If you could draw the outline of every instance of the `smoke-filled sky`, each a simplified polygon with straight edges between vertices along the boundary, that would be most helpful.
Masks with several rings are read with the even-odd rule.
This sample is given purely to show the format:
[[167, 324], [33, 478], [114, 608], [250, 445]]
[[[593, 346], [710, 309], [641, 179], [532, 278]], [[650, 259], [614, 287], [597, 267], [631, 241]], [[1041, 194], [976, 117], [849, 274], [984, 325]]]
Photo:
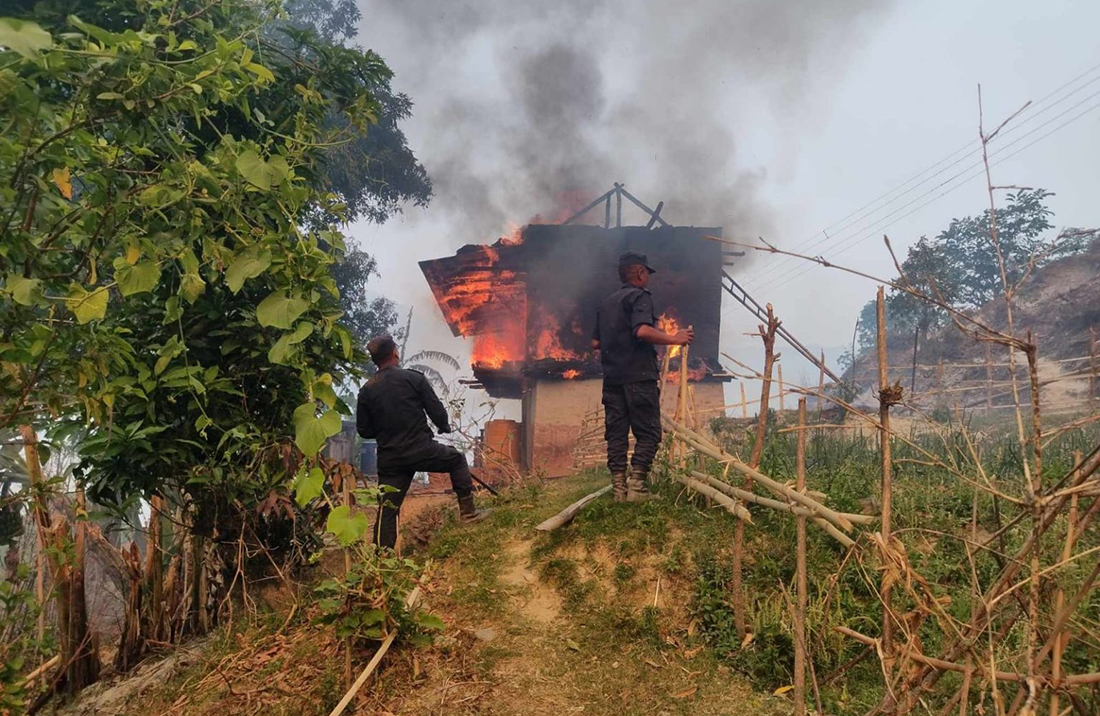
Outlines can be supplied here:
[[[888, 278], [893, 267], [880, 237], [887, 232], [899, 253], [923, 234], [935, 235], [956, 216], [978, 213], [988, 205], [983, 181], [974, 167], [978, 120], [976, 85], [982, 82], [987, 125], [996, 125], [1030, 99], [1035, 103], [991, 147], [995, 183], [1049, 188], [1058, 225], [1100, 226], [1098, 155], [1100, 135], [1100, 47], [1095, 40], [1100, 2], [925, 0], [919, 3], [878, 0], [709, 0], [692, 2], [544, 0], [364, 0], [359, 44], [379, 51], [396, 74], [394, 85], [416, 103], [405, 133], [435, 183], [436, 196], [426, 209], [414, 209], [382, 226], [355, 224], [349, 233], [377, 259], [382, 276], [373, 286], [404, 308], [415, 307], [410, 349], [443, 349], [465, 359], [469, 346], [450, 335], [415, 262], [451, 253], [465, 243], [487, 243], [536, 215], [551, 216], [578, 201], [594, 198], [618, 182], [651, 206], [664, 200], [663, 217], [677, 225], [723, 225], [726, 237], [751, 241], [760, 236], [782, 247], [806, 250]], [[763, 255], [747, 257], [734, 274], [760, 302], [772, 302], [785, 325], [811, 347], [823, 347], [831, 364], [850, 341], [854, 319], [876, 285], [824, 269]], [[759, 341], [742, 335], [756, 326], [738, 304], [724, 305], [723, 348], [748, 362], [758, 363]], [[786, 350], [786, 379], [816, 382], [816, 374]], [[644, 223], [645, 217], [624, 211], [624, 223]]]

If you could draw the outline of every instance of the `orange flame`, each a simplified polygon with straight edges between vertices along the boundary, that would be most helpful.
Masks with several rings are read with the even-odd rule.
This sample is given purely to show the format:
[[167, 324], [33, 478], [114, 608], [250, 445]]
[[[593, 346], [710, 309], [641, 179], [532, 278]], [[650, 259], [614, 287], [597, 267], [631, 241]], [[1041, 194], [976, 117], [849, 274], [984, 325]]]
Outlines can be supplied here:
[[[537, 326], [531, 326], [540, 330], [534, 342], [531, 358], [535, 360], [551, 359], [556, 360], [578, 360], [582, 358], [578, 353], [563, 346], [561, 339], [561, 325], [559, 319], [544, 307], [538, 306]], [[575, 322], [576, 326], [571, 326], [571, 330], [579, 333], [579, 322]]]
[[563, 372], [562, 375], [563, 378], [569, 380], [576, 379], [580, 375], [580, 371], [575, 369], [570, 369]]
[[[657, 325], [657, 329], [668, 334], [674, 334], [680, 330], [680, 326], [677, 320], [671, 313], [666, 311], [658, 318]], [[670, 358], [678, 356], [681, 351], [681, 346], [668, 346], [668, 354]]]

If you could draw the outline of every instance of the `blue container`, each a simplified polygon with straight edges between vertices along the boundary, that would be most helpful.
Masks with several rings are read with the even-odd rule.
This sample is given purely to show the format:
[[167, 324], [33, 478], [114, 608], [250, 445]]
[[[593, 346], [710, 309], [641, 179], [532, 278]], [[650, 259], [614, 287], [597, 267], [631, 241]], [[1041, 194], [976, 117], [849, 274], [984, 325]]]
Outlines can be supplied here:
[[378, 465], [377, 454], [377, 443], [373, 440], [366, 440], [361, 444], [360, 457], [360, 471], [365, 475], [376, 476], [378, 472], [377, 465]]

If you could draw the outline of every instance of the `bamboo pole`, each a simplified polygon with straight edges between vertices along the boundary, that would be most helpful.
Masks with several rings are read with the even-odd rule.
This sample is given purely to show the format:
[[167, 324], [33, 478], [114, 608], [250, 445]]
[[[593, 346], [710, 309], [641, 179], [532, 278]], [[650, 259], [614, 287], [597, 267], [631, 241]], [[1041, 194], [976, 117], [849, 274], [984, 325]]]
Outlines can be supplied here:
[[[754, 443], [749, 466], [754, 470], [761, 460], [766, 432], [768, 405], [770, 395], [772, 372], [776, 356], [774, 349], [776, 333], [780, 323], [775, 317], [771, 304], [766, 305], [767, 317], [767, 325], [760, 324], [759, 328], [765, 351], [765, 357], [758, 417]], [[746, 619], [743, 580], [744, 523], [739, 521], [735, 527], [735, 539], [734, 543], [731, 586], [735, 626], [743, 640], [748, 635], [748, 627]], [[743, 472], [744, 477], [743, 490], [751, 491], [752, 485], [751, 475]]]
[[[348, 705], [368, 679], [392, 644], [398, 634], [394, 628], [386, 637], [370, 661], [328, 716], [338, 716], [344, 712]], [[419, 585], [408, 594], [405, 603], [406, 610], [413, 610], [420, 598], [421, 589]]]
[[719, 490], [694, 478], [674, 472], [673, 479], [694, 491], [718, 503], [741, 521], [752, 522], [750, 513], [736, 500]]
[[993, 371], [991, 351], [991, 343], [984, 343], [986, 372], [986, 406], [987, 410], [992, 410], [993, 378]]
[[784, 394], [785, 390], [783, 378], [782, 365], [780, 364], [777, 366], [778, 376], [779, 395], [778, 393], [780, 412], [785, 411], [785, 407]]
[[1090, 413], [1095, 415], [1096, 409], [1097, 389], [1098, 375], [1100, 375], [1100, 356], [1098, 356], [1097, 334], [1094, 327], [1090, 327], [1090, 347], [1089, 351], [1090, 365], [1091, 370], [1089, 382], [1089, 395]]
[[[1062, 658], [1069, 641], [1069, 633], [1063, 629], [1054, 634], [1054, 646], [1052, 656], [1052, 690], [1050, 702], [1050, 716], [1060, 716], [1058, 689], [1062, 681]], [[1067, 526], [1067, 533], [1065, 539], [1061, 558], [1062, 562], [1068, 562], [1071, 557], [1077, 536], [1076, 531], [1078, 507], [1078, 494], [1074, 493], [1072, 497]], [[1064, 590], [1060, 585], [1057, 591], [1055, 601], [1055, 615], [1060, 614], [1065, 606], [1065, 595]], [[1074, 451], [1074, 464], [1080, 464], [1082, 460], [1082, 451]]]
[[[888, 379], [887, 334], [884, 288], [879, 286], [876, 300], [878, 366], [880, 394], [880, 426], [879, 431], [882, 474], [880, 532], [884, 548], [889, 549], [891, 538], [892, 484], [892, 467], [890, 437], [890, 418], [888, 393], [890, 389]], [[891, 612], [891, 584], [884, 573], [881, 594], [883, 609], [882, 639], [884, 652], [889, 658], [892, 654], [892, 642], [893, 626]]]
[[[794, 667], [794, 716], [805, 716], [805, 689], [806, 649], [805, 618], [807, 607], [806, 542], [806, 516], [797, 516], [796, 574], [796, 592], [797, 608], [794, 615], [795, 642]], [[806, 489], [805, 458], [805, 429], [798, 430], [796, 445], [796, 489], [803, 494]], [[798, 401], [798, 424], [801, 429], [806, 427], [806, 397], [800, 397]]]
[[817, 414], [818, 422], [821, 422], [824, 402], [825, 374], [825, 354], [823, 348], [820, 353], [819, 380], [817, 403]]
[[800, 493], [790, 487], [775, 480], [737, 459], [693, 431], [671, 421], [662, 415], [662, 420], [666, 428], [679, 433], [681, 439], [700, 452], [740, 473], [751, 482], [759, 483], [778, 496], [786, 498], [805, 508], [815, 516], [825, 519], [839, 528], [850, 531], [854, 528], [852, 522], [840, 513], [827, 507], [809, 496]]
[[580, 510], [590, 502], [607, 493], [612, 489], [612, 485], [609, 484], [573, 503], [552, 517], [539, 524], [535, 529], [541, 531], [552, 531], [571, 521]]
[[743, 381], [739, 380], [738, 382], [740, 388], [741, 400], [742, 418], [749, 418], [746, 396], [745, 386]]

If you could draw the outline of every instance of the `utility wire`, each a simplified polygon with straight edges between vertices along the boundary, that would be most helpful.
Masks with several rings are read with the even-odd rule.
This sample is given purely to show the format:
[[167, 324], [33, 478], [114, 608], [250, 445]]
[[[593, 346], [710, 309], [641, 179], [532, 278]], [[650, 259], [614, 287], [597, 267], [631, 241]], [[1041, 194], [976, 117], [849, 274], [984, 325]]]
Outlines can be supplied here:
[[[984, 168], [966, 176], [952, 186], [900, 216], [891, 220], [894, 215], [975, 168], [983, 164], [979, 161], [894, 211], [864, 233], [849, 237], [830, 255], [835, 257], [843, 254], [901, 220], [984, 174]], [[991, 167], [1004, 162], [1047, 138], [1058, 131], [1100, 107], [1100, 103], [1096, 103], [1011, 153], [991, 163]], [[1022, 140], [1054, 122], [1090, 100], [1100, 96], [1098, 91], [1008, 144], [1002, 146], [989, 156], [997, 156]], [[771, 288], [778, 288], [801, 276], [817, 264], [810, 262], [799, 268], [789, 275], [782, 274], [754, 287], [754, 291], [760, 291]]]
[[[834, 242], [855, 225], [878, 213], [965, 160], [969, 155], [980, 154], [980, 141], [974, 140], [964, 145], [939, 161], [911, 177], [904, 182], [795, 246], [790, 249], [805, 254], [810, 249], [826, 241]], [[1055, 101], [1040, 109], [1050, 99], [1100, 69], [1098, 63], [1064, 83], [1028, 107], [1022, 115], [1023, 119], [1005, 128], [999, 137], [1010, 134], [1058, 106], [1100, 79], [1098, 74]], [[790, 261], [792, 257], [782, 257], [752, 278], [757, 282], [769, 279], [777, 270]], [[892, 196], [932, 170], [950, 160], [950, 163], [899, 194], [877, 206], [881, 200]], [[832, 231], [838, 224], [843, 224], [839, 230]], [[957, 155], [971, 148], [963, 157]], [[863, 210], [872, 206], [876, 206], [868, 212]], [[858, 214], [857, 219], [846, 221]]]

